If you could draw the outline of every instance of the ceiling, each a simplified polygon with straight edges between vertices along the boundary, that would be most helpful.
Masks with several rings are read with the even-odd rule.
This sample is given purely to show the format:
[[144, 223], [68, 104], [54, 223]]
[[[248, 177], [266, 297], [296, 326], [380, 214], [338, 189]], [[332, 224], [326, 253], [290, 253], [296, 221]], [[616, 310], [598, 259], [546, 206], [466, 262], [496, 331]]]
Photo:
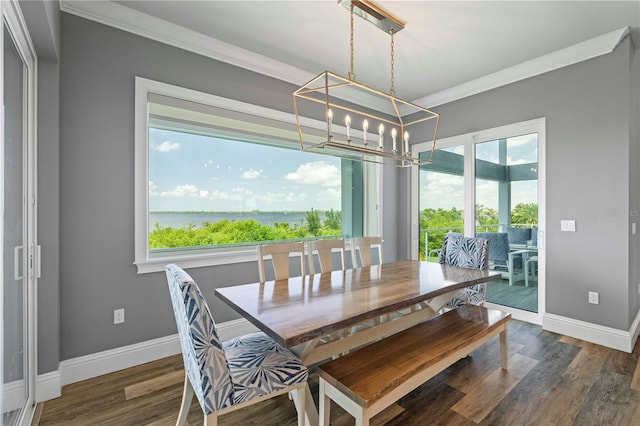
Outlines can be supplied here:
[[[380, 5], [407, 23], [406, 27], [395, 36], [395, 87], [398, 97], [410, 100], [416, 100], [460, 85], [622, 28], [630, 27], [634, 46], [640, 47], [640, 1], [378, 1]], [[119, 5], [150, 15], [259, 55], [301, 71], [300, 75], [310, 78], [327, 69], [346, 76], [349, 70], [349, 11], [333, 0], [311, 1], [139, 1], [117, 1]], [[387, 92], [390, 87], [390, 36], [357, 16], [355, 22], [355, 73], [358, 81]], [[306, 83], [304, 79], [295, 83]]]

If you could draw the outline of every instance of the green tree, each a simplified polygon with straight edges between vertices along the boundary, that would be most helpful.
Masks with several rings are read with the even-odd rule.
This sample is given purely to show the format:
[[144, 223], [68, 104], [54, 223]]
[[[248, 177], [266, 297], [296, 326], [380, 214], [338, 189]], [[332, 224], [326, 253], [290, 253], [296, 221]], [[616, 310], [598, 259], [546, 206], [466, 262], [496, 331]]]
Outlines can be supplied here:
[[476, 206], [476, 232], [493, 232], [497, 231], [497, 227], [499, 220], [499, 215], [497, 210], [478, 204]]
[[306, 212], [306, 219], [308, 231], [315, 236], [318, 236], [321, 227], [321, 223], [320, 216], [318, 211], [312, 208], [311, 210]]
[[342, 225], [341, 212], [331, 209], [325, 212], [325, 216], [324, 227], [336, 230], [342, 230]]
[[538, 224], [538, 207], [537, 203], [518, 203], [514, 208], [511, 213], [511, 223], [516, 224]]

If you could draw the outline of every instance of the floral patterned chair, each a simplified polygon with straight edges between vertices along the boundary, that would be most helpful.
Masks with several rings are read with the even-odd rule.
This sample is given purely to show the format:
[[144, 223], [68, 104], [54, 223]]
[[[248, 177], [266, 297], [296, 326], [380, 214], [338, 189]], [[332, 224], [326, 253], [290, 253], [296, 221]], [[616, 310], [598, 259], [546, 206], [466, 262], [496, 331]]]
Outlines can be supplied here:
[[[489, 254], [490, 244], [489, 240], [481, 238], [472, 238], [459, 235], [454, 235], [450, 234], [445, 237], [439, 259], [439, 263], [460, 267], [487, 270], [489, 263]], [[445, 308], [455, 308], [464, 304], [472, 304], [479, 305], [484, 303], [486, 294], [486, 284], [478, 284], [459, 291], [451, 298], [445, 306]]]
[[197, 285], [187, 273], [172, 263], [165, 268], [182, 350], [185, 369], [185, 384], [177, 425], [183, 425], [186, 420], [194, 392], [204, 413], [204, 426], [216, 425], [218, 416], [281, 394], [291, 392], [295, 395], [298, 411], [298, 426], [304, 425], [304, 413], [306, 388], [308, 373], [306, 366], [288, 350], [280, 346], [261, 331], [221, 342], [207, 304]]

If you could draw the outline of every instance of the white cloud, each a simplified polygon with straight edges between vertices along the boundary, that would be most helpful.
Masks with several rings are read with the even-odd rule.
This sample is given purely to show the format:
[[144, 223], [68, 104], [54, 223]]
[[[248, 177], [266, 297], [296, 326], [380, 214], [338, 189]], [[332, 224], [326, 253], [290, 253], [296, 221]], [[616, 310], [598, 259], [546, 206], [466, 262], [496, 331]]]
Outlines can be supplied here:
[[153, 196], [154, 195], [158, 195], [158, 186], [156, 185], [151, 181], [149, 181], [149, 185], [148, 192], [149, 190], [149, 195]]
[[262, 171], [260, 169], [260, 171], [252, 169], [251, 169], [247, 171], [246, 171], [241, 174], [241, 178], [244, 179], [256, 179], [261, 176]]
[[165, 141], [161, 143], [161, 144], [153, 146], [152, 148], [157, 151], [162, 152], [169, 152], [174, 150], [178, 150], [180, 148], [180, 144], [176, 142], [166, 141]]
[[169, 191], [164, 191], [159, 194], [163, 197], [169, 196], [180, 197], [190, 196], [188, 197], [199, 197], [200, 192], [196, 186], [189, 184], [180, 185]]
[[317, 161], [300, 165], [297, 170], [286, 175], [286, 179], [302, 184], [319, 184], [323, 186], [341, 186], [341, 181], [340, 170], [335, 165], [329, 164], [323, 161]]
[[320, 201], [330, 201], [332, 202], [337, 201], [341, 201], [341, 192], [340, 188], [326, 188], [328, 189], [322, 191], [317, 195], [317, 199]]

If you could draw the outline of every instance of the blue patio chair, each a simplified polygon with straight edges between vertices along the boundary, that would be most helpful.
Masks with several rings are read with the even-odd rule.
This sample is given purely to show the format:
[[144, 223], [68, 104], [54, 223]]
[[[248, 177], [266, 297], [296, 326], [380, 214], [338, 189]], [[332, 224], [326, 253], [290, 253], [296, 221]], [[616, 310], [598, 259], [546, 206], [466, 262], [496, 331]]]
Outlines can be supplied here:
[[[482, 238], [474, 238], [450, 234], [445, 237], [439, 259], [440, 263], [460, 267], [487, 270], [489, 262], [490, 241]], [[455, 308], [464, 304], [472, 304], [479, 305], [484, 303], [486, 295], [486, 286], [484, 283], [468, 287], [457, 292], [449, 301], [444, 308]]]
[[490, 241], [489, 260], [489, 269], [500, 271], [503, 279], [509, 279], [510, 285], [518, 278], [524, 278], [522, 271], [522, 254], [518, 252], [511, 253], [512, 262], [509, 262], [509, 253], [510, 251], [508, 233], [499, 233], [488, 232], [484, 233], [476, 233], [476, 237], [486, 239]]
[[207, 304], [197, 285], [190, 276], [176, 265], [170, 264], [165, 268], [182, 350], [185, 372], [185, 381], [182, 402], [176, 425], [183, 425], [186, 420], [194, 392], [204, 413], [204, 425], [216, 425], [218, 416], [291, 391], [297, 396], [298, 426], [304, 425], [305, 396], [308, 373], [307, 367], [288, 350], [280, 346], [268, 336], [261, 332], [249, 334], [222, 342], [219, 337], [216, 326]]

